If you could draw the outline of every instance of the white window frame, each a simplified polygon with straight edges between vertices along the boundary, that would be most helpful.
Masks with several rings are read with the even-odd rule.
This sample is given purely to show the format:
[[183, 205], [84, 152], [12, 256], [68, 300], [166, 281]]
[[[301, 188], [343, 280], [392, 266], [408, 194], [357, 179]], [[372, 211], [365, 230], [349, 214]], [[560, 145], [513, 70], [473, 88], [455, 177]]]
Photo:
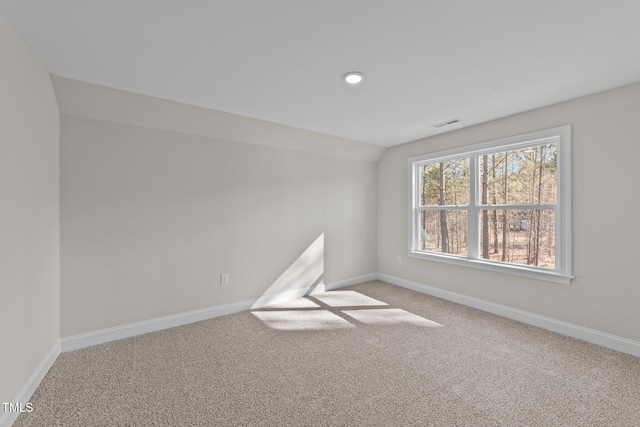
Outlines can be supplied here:
[[[571, 124], [553, 128], [462, 147], [408, 158], [408, 257], [458, 265], [514, 275], [568, 285], [572, 279], [571, 226]], [[541, 145], [550, 143], [557, 143], [557, 202], [553, 205], [517, 205], [518, 209], [549, 207], [555, 209], [555, 269], [551, 269], [508, 263], [480, 258], [480, 210], [505, 208], [514, 209], [516, 205], [483, 205], [478, 202], [479, 158], [483, 155]], [[468, 212], [468, 252], [467, 256], [424, 251], [418, 250], [419, 234], [418, 219], [420, 214], [419, 203], [419, 165], [426, 163], [434, 163], [457, 159], [469, 156], [470, 198], [468, 206], [454, 207]]]

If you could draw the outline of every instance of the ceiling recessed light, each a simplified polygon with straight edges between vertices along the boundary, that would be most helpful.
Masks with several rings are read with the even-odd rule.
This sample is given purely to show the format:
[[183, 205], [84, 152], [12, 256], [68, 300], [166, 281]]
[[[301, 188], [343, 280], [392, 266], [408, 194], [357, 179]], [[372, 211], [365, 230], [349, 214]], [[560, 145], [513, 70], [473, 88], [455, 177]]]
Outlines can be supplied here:
[[352, 84], [356, 84], [360, 83], [363, 79], [364, 75], [362, 73], [353, 71], [348, 73], [344, 75], [344, 79], [347, 83]]

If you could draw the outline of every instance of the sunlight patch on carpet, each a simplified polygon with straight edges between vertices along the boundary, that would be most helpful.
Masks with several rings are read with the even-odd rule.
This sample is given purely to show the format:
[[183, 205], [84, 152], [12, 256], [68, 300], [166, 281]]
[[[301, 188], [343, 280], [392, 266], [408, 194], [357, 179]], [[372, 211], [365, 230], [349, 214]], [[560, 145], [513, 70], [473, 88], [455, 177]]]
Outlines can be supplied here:
[[401, 309], [363, 309], [361, 310], [344, 310], [341, 312], [351, 317], [352, 317], [359, 322], [369, 325], [392, 325], [407, 324], [424, 327], [441, 327], [442, 325]]
[[348, 291], [333, 291], [314, 295], [314, 298], [331, 307], [347, 307], [370, 306], [388, 306], [388, 304], [354, 291], [346, 290]]
[[348, 321], [326, 310], [310, 311], [253, 311], [252, 314], [262, 321], [266, 325], [271, 328], [277, 330], [289, 331], [312, 330], [325, 330], [354, 328], [355, 326]]
[[273, 304], [263, 307], [267, 309], [290, 309], [313, 308], [320, 308], [320, 306], [314, 302], [308, 299], [303, 297], [304, 298], [299, 298], [289, 301], [277, 304]]

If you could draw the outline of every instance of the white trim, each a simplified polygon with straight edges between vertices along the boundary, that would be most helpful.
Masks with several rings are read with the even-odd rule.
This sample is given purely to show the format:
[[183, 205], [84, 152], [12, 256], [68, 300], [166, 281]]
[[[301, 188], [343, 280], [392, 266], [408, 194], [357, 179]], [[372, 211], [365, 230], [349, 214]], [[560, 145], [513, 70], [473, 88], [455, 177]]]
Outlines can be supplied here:
[[157, 318], [118, 326], [61, 338], [61, 348], [62, 352], [72, 351], [108, 342], [131, 337], [147, 333], [159, 331], [165, 329], [237, 312], [250, 309], [255, 299], [236, 302]]
[[325, 285], [326, 291], [334, 290], [345, 287], [359, 284], [371, 281], [377, 280], [378, 273], [373, 273], [364, 275], [342, 280], [338, 281]]
[[495, 140], [468, 145], [446, 150], [413, 156], [408, 159], [409, 164], [428, 160], [431, 163], [450, 160], [466, 155], [476, 155], [491, 154], [497, 148], [508, 150], [514, 148], [521, 148], [541, 145], [550, 140], [555, 140], [560, 132], [565, 137], [570, 135], [570, 124], [557, 127], [503, 138]]
[[407, 199], [405, 200], [406, 214], [408, 219], [407, 224], [407, 230], [408, 234], [407, 239], [408, 250], [412, 250], [417, 246], [416, 237], [418, 232], [417, 225], [417, 213], [414, 208], [414, 200], [418, 200], [417, 189], [419, 186], [417, 179], [418, 174], [416, 173], [417, 165], [416, 163], [412, 162], [410, 157], [407, 164]]
[[284, 302], [304, 296], [352, 285], [376, 279], [376, 273], [365, 275], [325, 284], [321, 282], [315, 286], [308, 288], [293, 289], [275, 294], [265, 295], [255, 298], [206, 308], [142, 321], [94, 331], [67, 337], [61, 338], [61, 351], [66, 352], [76, 350], [108, 342], [196, 322], [264, 306]]
[[[20, 403], [24, 404], [28, 403], [30, 399], [58, 357], [61, 351], [61, 343], [59, 339], [54, 344], [44, 357], [40, 363], [16, 395], [11, 401], [11, 403]], [[0, 427], [10, 427], [16, 420], [20, 414], [20, 412], [3, 412], [0, 415]]]
[[556, 224], [560, 224], [561, 229], [559, 234], [556, 238], [556, 249], [557, 253], [556, 258], [560, 260], [559, 271], [571, 276], [572, 270], [572, 209], [571, 178], [572, 174], [571, 167], [571, 159], [572, 129], [569, 124], [560, 128], [560, 132], [562, 144], [558, 144], [558, 169], [562, 172], [558, 174], [557, 201], [561, 207], [561, 211], [556, 210]]
[[[11, 402], [26, 404], [58, 357], [61, 351], [70, 351], [106, 342], [181, 325], [279, 302], [283, 298], [293, 299], [303, 295], [341, 288], [374, 280], [381, 280], [402, 287], [488, 312], [618, 351], [640, 357], [640, 342], [591, 329], [476, 298], [381, 273], [373, 273], [330, 283], [325, 285], [321, 283], [312, 289], [297, 289], [273, 295], [262, 296], [256, 299], [237, 302], [121, 326], [64, 338], [55, 343]], [[0, 414], [0, 427], [10, 427], [16, 420], [20, 413], [5, 412]]]
[[[461, 147], [409, 157], [407, 161], [408, 179], [407, 183], [408, 193], [407, 207], [408, 233], [408, 256], [432, 261], [450, 263], [463, 266], [569, 285], [572, 279], [571, 228], [571, 124], [558, 127]], [[483, 205], [478, 203], [478, 160], [480, 156], [492, 153], [541, 145], [554, 142], [557, 146], [558, 166], [557, 181], [557, 203], [553, 205], [549, 204], [520, 205]], [[532, 209], [555, 210], [555, 225], [556, 265], [554, 269], [524, 268], [516, 264], [481, 259], [479, 252], [479, 215], [482, 210], [497, 210], [497, 209], [520, 210]], [[418, 181], [418, 169], [420, 165], [442, 162], [463, 158], [469, 158], [469, 204], [462, 206], [419, 206]], [[468, 210], [467, 227], [468, 246], [466, 255], [453, 256], [439, 253], [418, 251], [418, 225], [419, 213], [424, 210], [434, 211], [445, 210]]]
[[558, 320], [472, 297], [400, 278], [378, 272], [377, 279], [386, 282], [422, 293], [430, 295], [494, 314], [564, 335], [635, 356], [640, 358], [640, 342], [632, 340]]
[[567, 276], [553, 270], [549, 270], [523, 265], [504, 263], [497, 261], [491, 261], [480, 259], [470, 259], [461, 255], [434, 253], [415, 251], [407, 251], [407, 257], [440, 262], [469, 268], [473, 268], [500, 273], [512, 275], [566, 285], [570, 285], [573, 276]]

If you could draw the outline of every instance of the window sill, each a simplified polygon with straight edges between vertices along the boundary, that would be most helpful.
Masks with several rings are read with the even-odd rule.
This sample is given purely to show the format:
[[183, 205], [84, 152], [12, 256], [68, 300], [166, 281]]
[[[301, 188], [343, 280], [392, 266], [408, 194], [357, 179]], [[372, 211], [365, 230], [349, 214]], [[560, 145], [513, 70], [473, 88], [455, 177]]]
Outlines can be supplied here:
[[565, 285], [569, 285], [573, 276], [566, 275], [553, 271], [530, 267], [513, 265], [494, 262], [489, 262], [481, 260], [473, 260], [461, 257], [443, 254], [428, 253], [413, 251], [408, 251], [407, 255], [412, 258], [421, 259], [467, 267], [523, 277], [533, 279], [561, 284]]

